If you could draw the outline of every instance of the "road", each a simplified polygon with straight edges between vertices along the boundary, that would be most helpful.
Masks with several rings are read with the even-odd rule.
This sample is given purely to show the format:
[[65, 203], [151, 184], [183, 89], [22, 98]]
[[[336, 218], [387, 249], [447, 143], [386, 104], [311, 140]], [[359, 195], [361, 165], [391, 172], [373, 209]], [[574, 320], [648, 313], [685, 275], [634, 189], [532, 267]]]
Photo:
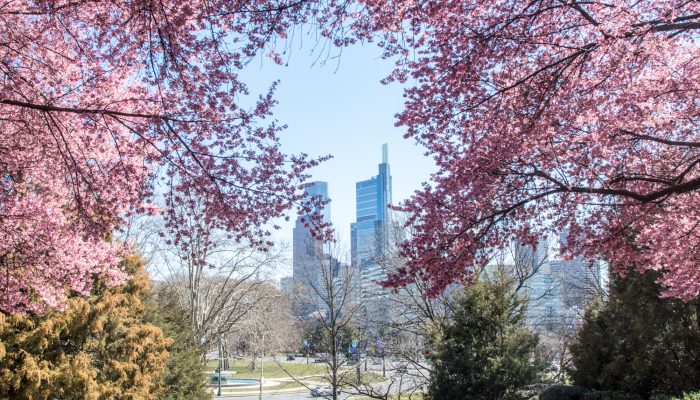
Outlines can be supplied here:
[[[303, 389], [298, 392], [276, 393], [264, 393], [262, 398], [270, 400], [288, 400], [313, 399], [308, 390]], [[387, 381], [379, 383], [375, 387], [378, 393], [389, 389], [392, 378], [397, 379], [398, 376], [395, 370], [401, 363], [397, 361], [387, 359], [385, 364], [387, 376]], [[416, 381], [418, 374], [414, 367], [409, 367], [409, 374], [403, 375], [401, 388], [404, 390], [413, 387], [419, 386]], [[259, 399], [259, 394], [247, 394], [245, 395], [226, 395], [219, 397], [214, 396], [213, 399], [220, 400], [255, 400]], [[366, 367], [368, 371], [381, 374], [383, 368], [382, 363], [376, 360], [368, 360]], [[343, 400], [350, 399], [367, 396], [356, 394], [346, 393], [342, 393], [339, 399]], [[300, 363], [307, 363], [306, 358], [299, 357], [293, 362]], [[397, 391], [398, 387], [395, 381], [391, 387], [391, 392]], [[364, 371], [365, 367], [364, 361], [361, 366]], [[310, 363], [313, 363], [314, 358], [310, 358]], [[266, 361], [271, 361], [272, 359], [266, 357]], [[316, 399], [322, 400], [321, 396], [314, 399]], [[274, 392], [273, 388], [270, 392]]]
[[[319, 397], [314, 398], [308, 393], [290, 393], [288, 394], [269, 395], [265, 394], [262, 398], [269, 400], [287, 400], [310, 399], [324, 399]], [[213, 399], [220, 400], [256, 400], [259, 398], [256, 394], [255, 396], [231, 396], [213, 397]], [[357, 396], [342, 393], [340, 399], [344, 400], [350, 398]]]
[[[304, 390], [303, 392], [295, 392], [274, 394], [270, 393], [264, 393], [262, 398], [269, 400], [288, 400], [313, 399], [308, 390]], [[224, 396], [218, 397], [214, 396], [213, 399], [220, 400], [255, 400], [260, 398], [256, 393], [255, 395], [231, 396]], [[417, 386], [411, 377], [405, 376], [403, 381], [404, 385], [402, 386], [404, 390]], [[343, 392], [339, 398], [342, 400], [351, 399], [359, 397], [366, 397], [366, 395], [355, 394], [351, 393]], [[378, 383], [375, 389], [377, 393], [385, 393], [388, 389], [388, 382]], [[394, 386], [391, 391], [393, 394], [398, 387]], [[319, 396], [314, 399], [324, 399]]]

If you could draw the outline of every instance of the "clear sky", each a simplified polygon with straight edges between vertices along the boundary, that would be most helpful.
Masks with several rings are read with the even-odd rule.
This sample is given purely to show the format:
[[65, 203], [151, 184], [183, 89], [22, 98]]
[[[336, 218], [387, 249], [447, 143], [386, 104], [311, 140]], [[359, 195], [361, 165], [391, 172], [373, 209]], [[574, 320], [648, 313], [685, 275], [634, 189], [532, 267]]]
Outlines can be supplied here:
[[[394, 126], [396, 113], [403, 108], [403, 90], [398, 84], [382, 85], [379, 81], [391, 71], [392, 62], [378, 58], [381, 52], [372, 45], [357, 45], [343, 50], [339, 60], [330, 59], [323, 65], [314, 64], [315, 57], [307, 56], [309, 50], [295, 48], [287, 66], [276, 65], [269, 59], [253, 61], [243, 75], [252, 93], [264, 92], [272, 81], [279, 79], [280, 83], [275, 97], [279, 102], [274, 112], [277, 119], [289, 127], [281, 136], [282, 149], [288, 153], [304, 152], [316, 156], [330, 154], [334, 157], [312, 171], [313, 179], [328, 182], [331, 201], [331, 217], [342, 242], [348, 245], [350, 238], [350, 224], [355, 219], [355, 182], [377, 175], [377, 166], [381, 161], [381, 144], [389, 143], [389, 159], [393, 181], [393, 203], [408, 198], [435, 169], [434, 163], [412, 139], [403, 139], [404, 130]], [[293, 221], [281, 223], [282, 229], [275, 233], [276, 240], [288, 243], [291, 249]], [[277, 272], [277, 277], [291, 274], [291, 264]]]

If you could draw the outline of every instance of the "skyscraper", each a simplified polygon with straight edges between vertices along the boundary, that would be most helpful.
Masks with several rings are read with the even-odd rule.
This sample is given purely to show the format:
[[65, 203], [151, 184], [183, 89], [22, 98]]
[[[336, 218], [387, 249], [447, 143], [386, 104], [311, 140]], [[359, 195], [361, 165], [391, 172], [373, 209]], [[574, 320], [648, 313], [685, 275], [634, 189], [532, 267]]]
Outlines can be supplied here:
[[[298, 295], [300, 290], [310, 292], [309, 288], [320, 287], [321, 283], [320, 268], [320, 262], [324, 259], [322, 242], [314, 239], [311, 235], [310, 219], [310, 215], [298, 215], [293, 231], [293, 263], [292, 290], [296, 295], [292, 305], [298, 315], [304, 315], [310, 313], [308, 302], [299, 300], [304, 296]], [[328, 182], [317, 181], [312, 183], [304, 190], [308, 196], [319, 196], [324, 200], [328, 201]], [[322, 209], [313, 210], [312, 214], [319, 215], [323, 222], [330, 222], [330, 204], [326, 202]]]
[[583, 314], [586, 304], [595, 295], [595, 291], [603, 285], [606, 265], [602, 260], [586, 260], [581, 257], [570, 259], [563, 259], [559, 248], [567, 242], [568, 230], [563, 230], [559, 235], [552, 237], [542, 237], [536, 249], [523, 247], [524, 261], [532, 263], [532, 273], [525, 286], [525, 294], [529, 299], [526, 315], [526, 320], [529, 325], [541, 330], [549, 330], [552, 326], [575, 325]]
[[352, 266], [358, 270], [362, 278], [362, 296], [364, 300], [370, 297], [381, 289], [375, 283], [383, 278], [383, 272], [376, 261], [386, 254], [387, 226], [389, 219], [389, 206], [392, 202], [392, 196], [390, 168], [388, 161], [388, 144], [382, 144], [382, 161], [378, 166], [378, 175], [367, 180], [356, 182], [356, 222], [351, 224], [351, 258]]

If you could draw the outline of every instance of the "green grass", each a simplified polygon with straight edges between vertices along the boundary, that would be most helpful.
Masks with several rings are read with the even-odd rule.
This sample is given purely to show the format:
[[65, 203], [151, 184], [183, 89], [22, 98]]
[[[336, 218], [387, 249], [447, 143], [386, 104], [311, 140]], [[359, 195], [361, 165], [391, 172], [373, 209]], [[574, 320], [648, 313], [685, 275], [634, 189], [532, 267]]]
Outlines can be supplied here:
[[[300, 383], [295, 381], [285, 381], [273, 386], [264, 388], [264, 392], [267, 394], [273, 394], [283, 389], [290, 389], [304, 386]], [[229, 388], [222, 390], [222, 393], [231, 394], [235, 394], [243, 392], [258, 391], [257, 385], [255, 388]]]
[[[267, 378], [299, 377], [311, 375], [322, 374], [326, 372], [326, 368], [325, 364], [303, 364], [287, 362], [264, 361], [264, 376]], [[230, 362], [230, 370], [235, 372], [235, 378], [254, 378], [256, 379], [260, 377], [260, 362], [258, 362], [257, 371], [249, 371], [250, 360], [234, 360]], [[208, 368], [212, 370], [216, 369], [218, 365], [218, 361], [214, 360], [210, 360], [207, 364]]]

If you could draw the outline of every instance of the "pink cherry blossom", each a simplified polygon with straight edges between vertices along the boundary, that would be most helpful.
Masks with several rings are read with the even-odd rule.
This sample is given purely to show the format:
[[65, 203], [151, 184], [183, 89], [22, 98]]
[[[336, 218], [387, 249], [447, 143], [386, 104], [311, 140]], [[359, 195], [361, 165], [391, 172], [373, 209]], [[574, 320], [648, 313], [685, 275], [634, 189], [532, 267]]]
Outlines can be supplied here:
[[587, 2], [553, 0], [450, 0], [417, 2], [412, 0], [365, 0], [352, 23], [359, 39], [378, 39], [387, 54], [397, 60], [396, 70], [386, 81], [401, 81], [407, 84], [405, 109], [398, 117], [398, 125], [407, 128], [407, 136], [424, 145], [439, 167], [432, 184], [417, 192], [401, 209], [411, 212], [418, 233], [403, 249], [411, 261], [404, 272], [391, 277], [389, 284], [400, 285], [416, 275], [432, 283], [436, 291], [455, 281], [470, 281], [470, 266], [485, 262], [490, 252], [517, 238], [533, 245], [540, 235], [568, 229], [570, 238], [564, 249], [569, 256], [605, 257], [617, 271], [660, 269], [667, 295], [689, 300], [700, 294], [700, 129], [700, 49], [698, 45], [700, 3], [674, 0], [658, 0]]
[[238, 75], [245, 63], [309, 15], [308, 5], [267, 0], [257, 1], [192, 0], [132, 1], [10, 0], [0, 5], [0, 125], [0, 310], [7, 312], [39, 312], [47, 306], [60, 308], [67, 294], [87, 294], [96, 278], [115, 285], [127, 278], [117, 265], [117, 258], [129, 249], [112, 238], [127, 215], [154, 211], [155, 193], [163, 193], [171, 228], [177, 229], [177, 215], [170, 211], [178, 204], [196, 197], [201, 203], [201, 218], [241, 239], [262, 247], [268, 243], [266, 224], [301, 202], [308, 169], [320, 160], [303, 155], [287, 156], [281, 151], [277, 137], [282, 128], [270, 119], [274, 87], [244, 108], [240, 101], [251, 97]]

